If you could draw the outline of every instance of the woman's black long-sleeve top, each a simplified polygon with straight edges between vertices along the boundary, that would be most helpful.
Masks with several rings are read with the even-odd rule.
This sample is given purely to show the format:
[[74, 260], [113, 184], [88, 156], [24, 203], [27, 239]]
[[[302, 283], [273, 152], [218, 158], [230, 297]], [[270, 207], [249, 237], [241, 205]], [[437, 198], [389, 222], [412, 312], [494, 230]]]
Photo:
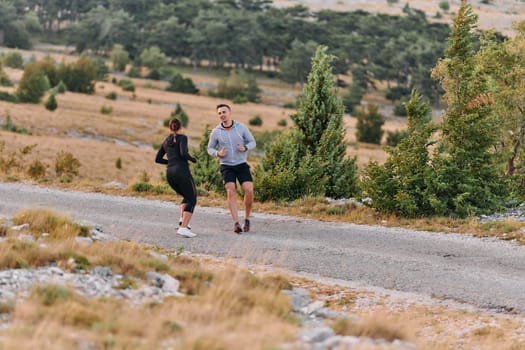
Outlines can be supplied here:
[[[167, 136], [162, 145], [159, 149], [155, 160], [156, 163], [165, 164], [169, 167], [182, 163], [185, 164], [189, 161], [196, 163], [196, 159], [189, 154], [188, 149], [188, 140], [186, 135], [178, 134], [175, 135], [171, 134]], [[167, 153], [167, 160], [163, 157]]]

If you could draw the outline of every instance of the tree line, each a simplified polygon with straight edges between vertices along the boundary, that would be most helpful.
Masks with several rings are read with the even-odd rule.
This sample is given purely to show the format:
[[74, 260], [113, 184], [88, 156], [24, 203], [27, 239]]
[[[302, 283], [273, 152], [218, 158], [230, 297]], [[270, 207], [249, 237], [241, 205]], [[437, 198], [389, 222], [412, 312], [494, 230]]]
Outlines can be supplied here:
[[[269, 72], [279, 71], [279, 77], [289, 83], [304, 83], [311, 68], [310, 60], [319, 44], [325, 46], [336, 58], [332, 64], [335, 75], [351, 73], [353, 98], [360, 97], [378, 81], [387, 81], [392, 84], [391, 99], [398, 99], [408, 96], [411, 89], [416, 87], [432, 102], [437, 102], [440, 93], [438, 84], [430, 78], [429, 73], [433, 65], [443, 54], [450, 29], [447, 24], [429, 22], [423, 12], [405, 5], [402, 16], [369, 13], [364, 11], [342, 12], [327, 10], [313, 12], [303, 6], [275, 8], [270, 0], [138, 0], [134, 1], [116, 0], [2, 0], [0, 4], [0, 44], [10, 47], [31, 48], [31, 37], [73, 45], [78, 53], [90, 53], [108, 56], [116, 44], [121, 45], [134, 61], [139, 62], [141, 53], [148, 48], [156, 47], [172, 61], [217, 67], [228, 65], [246, 69], [263, 69]], [[347, 109], [352, 107], [352, 102], [347, 102]]]

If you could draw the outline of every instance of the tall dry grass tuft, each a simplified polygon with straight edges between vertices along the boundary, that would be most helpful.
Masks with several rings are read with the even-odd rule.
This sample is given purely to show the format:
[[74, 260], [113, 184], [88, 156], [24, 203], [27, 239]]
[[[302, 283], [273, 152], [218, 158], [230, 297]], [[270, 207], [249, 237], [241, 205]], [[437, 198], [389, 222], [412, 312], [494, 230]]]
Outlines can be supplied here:
[[44, 266], [56, 261], [57, 255], [53, 252], [43, 248], [34, 242], [9, 238], [0, 245], [0, 269], [21, 268], [28, 268], [32, 266]]
[[374, 313], [358, 321], [354, 321], [350, 319], [339, 319], [333, 323], [333, 328], [336, 334], [343, 335], [362, 336], [375, 339], [384, 339], [391, 342], [397, 339], [402, 340], [406, 340], [408, 337], [408, 333], [402, 322], [393, 318], [388, 315], [378, 313]]
[[58, 240], [74, 238], [78, 236], [89, 236], [89, 228], [72, 222], [70, 218], [64, 215], [59, 215], [48, 209], [27, 209], [19, 212], [12, 219], [14, 223], [18, 225], [20, 224], [29, 223], [31, 231], [36, 234], [48, 233], [50, 239], [58, 239]]

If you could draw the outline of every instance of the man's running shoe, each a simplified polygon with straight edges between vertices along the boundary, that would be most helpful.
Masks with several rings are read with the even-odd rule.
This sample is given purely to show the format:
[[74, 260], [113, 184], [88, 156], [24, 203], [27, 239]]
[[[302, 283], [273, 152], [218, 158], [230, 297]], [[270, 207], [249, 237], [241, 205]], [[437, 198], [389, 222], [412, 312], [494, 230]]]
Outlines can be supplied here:
[[245, 232], [249, 232], [250, 230], [250, 221], [247, 219], [245, 219], [244, 224], [243, 231]]
[[233, 231], [238, 234], [241, 234], [243, 231], [240, 224], [237, 221], [234, 226], [234, 230]]
[[177, 234], [188, 238], [192, 238], [196, 236], [196, 234], [191, 232], [188, 228], [187, 228], [182, 227], [177, 230]]

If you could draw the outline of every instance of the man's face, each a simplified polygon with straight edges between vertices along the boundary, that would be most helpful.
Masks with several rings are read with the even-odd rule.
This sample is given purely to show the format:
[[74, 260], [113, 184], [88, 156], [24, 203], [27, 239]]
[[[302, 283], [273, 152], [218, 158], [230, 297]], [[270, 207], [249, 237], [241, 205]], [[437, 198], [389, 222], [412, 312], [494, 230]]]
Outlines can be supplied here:
[[217, 109], [217, 111], [218, 115], [222, 123], [229, 123], [230, 119], [231, 111], [226, 107], [221, 107]]

